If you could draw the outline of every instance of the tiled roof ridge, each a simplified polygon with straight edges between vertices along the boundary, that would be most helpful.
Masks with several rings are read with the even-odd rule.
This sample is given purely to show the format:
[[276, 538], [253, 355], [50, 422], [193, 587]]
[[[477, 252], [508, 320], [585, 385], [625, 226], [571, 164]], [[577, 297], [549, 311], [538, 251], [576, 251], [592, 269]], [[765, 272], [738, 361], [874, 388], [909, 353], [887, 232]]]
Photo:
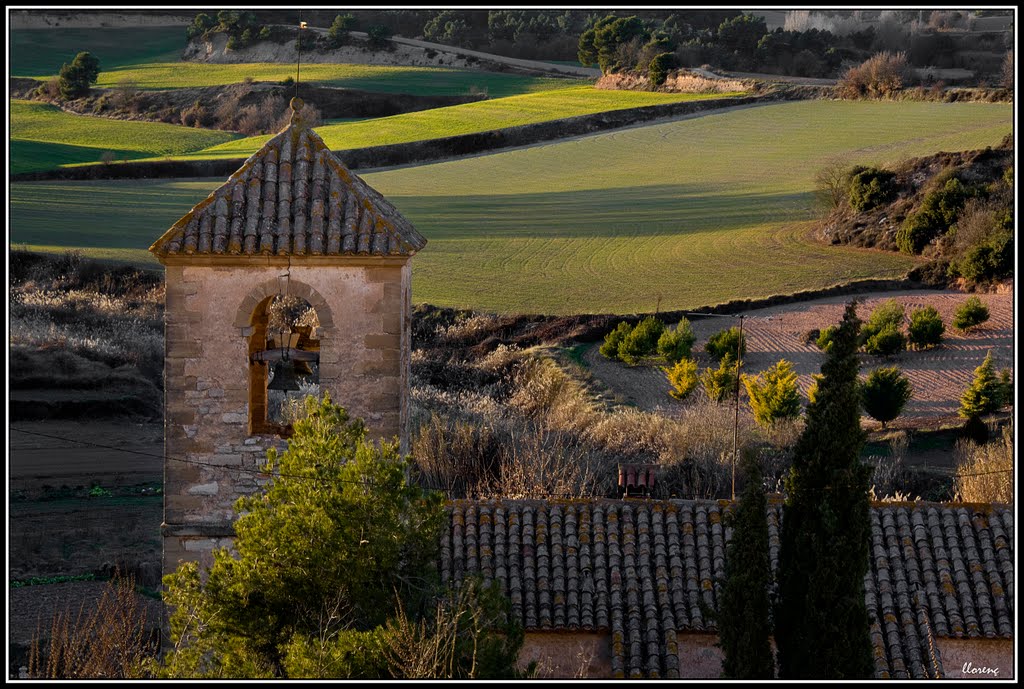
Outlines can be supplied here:
[[412, 256], [427, 242], [387, 199], [342, 164], [313, 129], [299, 117], [301, 98], [292, 100], [293, 115], [287, 127], [272, 137], [221, 185], [176, 222], [149, 249], [158, 256], [300, 256], [339, 255]]

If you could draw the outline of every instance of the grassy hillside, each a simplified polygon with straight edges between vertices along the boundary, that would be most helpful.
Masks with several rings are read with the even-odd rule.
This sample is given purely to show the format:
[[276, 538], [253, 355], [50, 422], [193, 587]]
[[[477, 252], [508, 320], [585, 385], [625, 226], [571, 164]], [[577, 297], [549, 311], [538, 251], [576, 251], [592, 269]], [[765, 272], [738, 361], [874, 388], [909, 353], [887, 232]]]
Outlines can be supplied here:
[[177, 60], [186, 45], [185, 27], [134, 27], [130, 28], [70, 28], [18, 29], [9, 32], [9, 74], [13, 76], [56, 75], [63, 63], [72, 61], [80, 51], [90, 52], [100, 60], [101, 71], [120, 67], [155, 61], [165, 62]]
[[[479, 132], [600, 112], [676, 102], [724, 97], [719, 94], [676, 94], [599, 90], [589, 86], [579, 86], [572, 88], [527, 94], [349, 123], [322, 126], [316, 129], [333, 151], [430, 139]], [[236, 140], [187, 155], [191, 158], [247, 156], [256, 151], [271, 136], [261, 136]]]
[[233, 133], [199, 129], [161, 123], [122, 121], [66, 113], [54, 106], [32, 101], [13, 100], [10, 105], [11, 173], [50, 169], [64, 164], [100, 161], [105, 151], [113, 152], [118, 159], [138, 158], [167, 155], [177, 155], [218, 144], [239, 137]]
[[[820, 287], [859, 278], [899, 276], [915, 263], [907, 256], [816, 244], [808, 236], [814, 172], [832, 158], [879, 165], [940, 150], [963, 150], [996, 144], [1011, 129], [1012, 107], [1004, 104], [964, 104], [804, 101], [737, 110], [468, 159], [365, 175], [368, 182], [390, 198], [431, 242], [414, 261], [414, 300], [492, 310], [560, 313], [641, 311], [678, 308]], [[11, 243], [39, 246], [84, 247], [134, 259], [173, 222], [224, 180], [161, 181], [11, 184]]]

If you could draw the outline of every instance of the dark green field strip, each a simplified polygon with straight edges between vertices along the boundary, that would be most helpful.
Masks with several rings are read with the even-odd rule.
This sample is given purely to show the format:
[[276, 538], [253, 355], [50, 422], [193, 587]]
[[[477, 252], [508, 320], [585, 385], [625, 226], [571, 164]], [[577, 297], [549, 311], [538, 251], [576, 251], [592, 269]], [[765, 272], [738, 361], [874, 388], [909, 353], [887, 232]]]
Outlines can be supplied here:
[[72, 61], [80, 51], [90, 52], [100, 60], [100, 69], [105, 71], [124, 66], [156, 61], [164, 62], [177, 60], [186, 45], [185, 27], [83, 28], [58, 28], [41, 29], [17, 29], [9, 32], [9, 74], [13, 76], [31, 76], [56, 75], [63, 63]]

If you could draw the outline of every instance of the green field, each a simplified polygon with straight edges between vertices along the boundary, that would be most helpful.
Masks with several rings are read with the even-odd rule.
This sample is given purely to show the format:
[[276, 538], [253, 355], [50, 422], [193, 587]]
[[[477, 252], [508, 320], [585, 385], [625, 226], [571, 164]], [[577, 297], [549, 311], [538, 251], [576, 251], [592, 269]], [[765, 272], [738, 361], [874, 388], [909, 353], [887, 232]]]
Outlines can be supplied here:
[[[333, 151], [438, 138], [486, 131], [607, 111], [694, 100], [703, 100], [740, 94], [672, 94], [626, 91], [599, 90], [588, 85], [573, 88], [535, 93], [360, 121], [319, 127], [317, 131]], [[246, 157], [256, 151], [271, 136], [257, 136], [233, 141], [190, 154], [187, 158]]]
[[100, 60], [101, 71], [153, 61], [167, 62], [178, 59], [186, 45], [185, 26], [173, 27], [86, 28], [17, 29], [9, 32], [9, 74], [13, 76], [56, 75], [64, 62], [70, 63], [80, 51], [90, 52]]
[[[578, 79], [539, 77], [448, 68], [327, 63], [302, 64], [300, 74], [301, 81], [328, 86], [379, 92], [421, 95], [462, 95], [482, 91], [492, 98], [577, 86], [582, 82]], [[163, 62], [121, 67], [101, 71], [96, 86], [102, 88], [114, 87], [127, 80], [139, 88], [153, 90], [213, 86], [238, 83], [249, 77], [258, 82], [269, 81], [276, 82], [295, 77], [295, 64], [261, 63], [223, 64], [191, 62]], [[52, 72], [23, 75], [43, 79]]]
[[[995, 145], [1011, 129], [1012, 105], [975, 104], [803, 101], [742, 109], [461, 160], [365, 175], [368, 182], [391, 199], [431, 242], [414, 261], [414, 301], [495, 311], [564, 313], [652, 311], [658, 303], [665, 310], [816, 288], [860, 278], [901, 276], [916, 260], [896, 254], [821, 245], [808, 238], [814, 172], [835, 157], [851, 163], [891, 164], [906, 157]], [[163, 231], [223, 180], [142, 182], [20, 183], [10, 185], [11, 242], [15, 245], [88, 248], [112, 257], [137, 258]]]
[[192, 128], [162, 123], [123, 121], [65, 113], [54, 106], [32, 101], [12, 100], [10, 104], [11, 136], [10, 173], [16, 173], [50, 169], [65, 164], [100, 161], [105, 152], [112, 152], [119, 160], [168, 155], [177, 155], [229, 141], [240, 135], [225, 132]]

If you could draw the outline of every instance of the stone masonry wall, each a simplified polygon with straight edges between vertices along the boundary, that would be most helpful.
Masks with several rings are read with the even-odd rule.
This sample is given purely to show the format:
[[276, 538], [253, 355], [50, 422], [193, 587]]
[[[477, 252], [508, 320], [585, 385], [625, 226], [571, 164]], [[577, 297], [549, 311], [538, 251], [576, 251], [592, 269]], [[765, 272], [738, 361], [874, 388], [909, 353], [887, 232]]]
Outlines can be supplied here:
[[174, 570], [180, 560], [200, 560], [203, 554], [230, 542], [233, 505], [239, 496], [252, 493], [269, 478], [258, 473], [270, 446], [286, 447], [286, 442], [274, 435], [249, 435], [248, 398], [248, 341], [250, 317], [259, 303], [288, 285], [287, 292], [305, 298], [317, 311], [320, 322], [320, 387], [354, 416], [364, 418], [371, 438], [399, 439], [407, 450], [411, 270], [409, 265], [300, 265], [293, 259], [288, 281], [277, 279], [288, 270], [282, 266], [166, 266], [165, 452], [164, 485], [164, 573]]

